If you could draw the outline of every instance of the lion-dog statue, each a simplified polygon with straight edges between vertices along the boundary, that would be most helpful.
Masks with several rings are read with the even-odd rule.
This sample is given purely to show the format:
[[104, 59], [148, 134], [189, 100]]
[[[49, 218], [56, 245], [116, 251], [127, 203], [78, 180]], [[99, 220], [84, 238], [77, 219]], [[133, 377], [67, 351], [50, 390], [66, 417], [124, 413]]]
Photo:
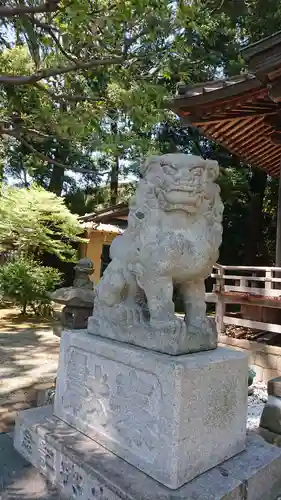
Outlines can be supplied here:
[[[110, 255], [112, 259], [96, 289], [95, 308], [89, 323], [89, 332], [172, 354], [212, 349], [217, 345], [215, 326], [206, 316], [205, 291], [205, 279], [209, 276], [218, 257], [218, 252], [222, 237], [222, 221], [223, 207], [220, 197], [220, 190], [215, 181], [219, 173], [219, 167], [217, 161], [205, 160], [196, 156], [178, 153], [150, 157], [141, 167], [141, 177], [134, 196], [131, 201], [128, 219], [128, 226], [123, 235], [116, 237], [111, 246]], [[185, 318], [176, 315], [173, 299], [174, 285], [180, 290], [185, 310]]]

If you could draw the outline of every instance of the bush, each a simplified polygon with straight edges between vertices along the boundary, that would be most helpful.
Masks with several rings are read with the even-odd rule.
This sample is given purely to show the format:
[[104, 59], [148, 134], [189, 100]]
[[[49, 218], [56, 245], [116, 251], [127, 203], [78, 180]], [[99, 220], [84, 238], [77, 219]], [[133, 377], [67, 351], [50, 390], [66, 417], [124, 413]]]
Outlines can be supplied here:
[[3, 299], [12, 301], [13, 303], [21, 308], [21, 313], [25, 315], [29, 306], [36, 314], [40, 315], [45, 314], [46, 310], [50, 309], [51, 300], [50, 294], [59, 284], [61, 280], [61, 275], [56, 269], [49, 267], [44, 267], [34, 260], [22, 257], [14, 261], [9, 262], [0, 267], [0, 295]]

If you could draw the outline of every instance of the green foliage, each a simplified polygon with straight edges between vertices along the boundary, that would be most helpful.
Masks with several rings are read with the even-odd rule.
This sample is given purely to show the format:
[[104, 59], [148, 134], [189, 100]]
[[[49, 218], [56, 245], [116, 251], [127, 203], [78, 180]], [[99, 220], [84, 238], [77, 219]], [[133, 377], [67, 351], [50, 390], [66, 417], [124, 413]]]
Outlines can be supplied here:
[[[70, 185], [63, 166], [80, 171], [85, 163], [83, 157], [91, 158], [92, 151], [98, 152], [105, 160], [110, 171], [109, 179], [112, 191], [118, 191], [118, 177], [126, 174], [144, 155], [157, 151], [154, 129], [160, 123], [171, 119], [172, 115], [166, 108], [165, 98], [175, 93], [177, 84], [183, 79], [190, 84], [215, 77], [218, 68], [227, 72], [230, 59], [237, 70], [242, 64], [238, 56], [239, 44], [233, 19], [228, 12], [216, 11], [216, 3], [199, 1], [187, 2], [119, 0], [113, 3], [106, 0], [67, 2], [63, 0], [53, 14], [16, 16], [2, 21], [4, 28], [9, 30], [9, 44], [5, 41], [5, 29], [0, 39], [4, 49], [0, 58], [0, 102], [0, 117], [5, 124], [4, 147], [8, 165], [13, 167], [10, 171], [26, 183], [29, 174], [48, 188], [59, 194]], [[85, 167], [94, 174], [90, 181], [97, 184], [100, 180], [96, 172], [103, 170], [103, 162], [91, 161]], [[29, 85], [24, 77], [34, 77]], [[8, 0], [4, 5], [14, 5], [13, 1]], [[61, 175], [56, 173], [55, 169], [61, 169]], [[19, 149], [14, 142], [22, 144]], [[61, 165], [52, 164], [52, 159]]]
[[[90, 156], [92, 151], [99, 150], [106, 155], [109, 163], [116, 154], [121, 159], [145, 153], [148, 148], [144, 138], [139, 136], [138, 130], [143, 129], [147, 131], [163, 114], [163, 99], [167, 93], [164, 86], [158, 80], [158, 74], [166, 64], [172, 42], [169, 38], [177, 24], [172, 5], [168, 0], [147, 3], [143, 0], [119, 0], [114, 3], [102, 0], [90, 1], [62, 2], [53, 14], [28, 15], [12, 17], [2, 21], [3, 30], [0, 40], [4, 49], [0, 57], [0, 114], [0, 119], [5, 126], [4, 143], [8, 157], [15, 149], [15, 141], [20, 143], [25, 149], [21, 154], [18, 166], [28, 170], [29, 174], [42, 167], [50, 172], [56, 168], [74, 168], [73, 153]], [[111, 126], [113, 113], [116, 130], [113, 135]], [[62, 151], [67, 144], [71, 144], [67, 155]], [[8, 0], [5, 5], [14, 7], [14, 2]], [[9, 32], [9, 43], [5, 38], [5, 29]], [[93, 162], [88, 167], [89, 174], [94, 167]], [[52, 166], [52, 159], [61, 164]], [[79, 162], [75, 169], [79, 171]], [[34, 80], [28, 81], [30, 75]]]
[[86, 241], [79, 236], [83, 231], [76, 215], [70, 213], [62, 199], [38, 186], [34, 186], [27, 188], [6, 187], [0, 198], [0, 249], [4, 250], [11, 249], [16, 251], [20, 254], [32, 254], [39, 255], [44, 251], [55, 255], [63, 260], [75, 260], [76, 254], [72, 244]]
[[[69, 207], [77, 213], [91, 212], [105, 205], [126, 199], [128, 192], [124, 193], [120, 187], [120, 179], [133, 172], [137, 175], [139, 162], [146, 154], [182, 151], [205, 155], [219, 160], [221, 167], [220, 184], [225, 205], [224, 220], [224, 240], [220, 256], [224, 263], [243, 263], [250, 224], [249, 214], [256, 198], [264, 199], [262, 209], [255, 214], [261, 221], [261, 233], [256, 252], [260, 262], [271, 263], [274, 258], [277, 194], [275, 181], [269, 180], [264, 194], [262, 182], [252, 185], [254, 171], [217, 146], [199, 138], [192, 129], [182, 130], [178, 119], [168, 110], [166, 98], [175, 94], [179, 82], [184, 81], [189, 85], [208, 80], [238, 74], [246, 66], [240, 54], [241, 47], [278, 31], [281, 23], [281, 0], [198, 0], [174, 2], [167, 0], [150, 1], [140, 0], [78, 0], [72, 1], [62, 0], [52, 13], [29, 14], [3, 18], [0, 23], [0, 134], [3, 139], [0, 149], [0, 183], [8, 176], [13, 176], [19, 185], [29, 186], [34, 181], [59, 195], [64, 194]], [[12, 0], [3, 2], [8, 7], [23, 4]], [[26, 229], [22, 229], [19, 240], [23, 245]], [[10, 233], [6, 230], [5, 245], [9, 244]], [[67, 170], [79, 171], [81, 175], [72, 176]], [[46, 248], [46, 243], [40, 241], [41, 247]], [[17, 245], [13, 236], [12, 246]], [[34, 79], [25, 84], [30, 76]]]
[[[84, 214], [98, 211], [110, 205], [110, 189], [106, 186], [99, 186], [101, 187], [90, 189], [76, 189], [65, 196], [65, 203], [71, 211], [81, 215], [86, 215]], [[118, 194], [118, 202], [121, 203], [128, 202], [135, 191], [136, 181], [131, 183], [124, 183], [119, 185]]]
[[51, 303], [50, 294], [60, 284], [61, 276], [58, 270], [49, 267], [44, 267], [34, 260], [29, 258], [25, 258], [21, 257], [0, 267], [0, 296], [5, 300], [11, 300], [13, 303], [21, 308], [21, 313], [24, 314], [27, 312], [27, 308], [31, 308], [33, 312], [39, 315], [45, 314], [50, 308]]

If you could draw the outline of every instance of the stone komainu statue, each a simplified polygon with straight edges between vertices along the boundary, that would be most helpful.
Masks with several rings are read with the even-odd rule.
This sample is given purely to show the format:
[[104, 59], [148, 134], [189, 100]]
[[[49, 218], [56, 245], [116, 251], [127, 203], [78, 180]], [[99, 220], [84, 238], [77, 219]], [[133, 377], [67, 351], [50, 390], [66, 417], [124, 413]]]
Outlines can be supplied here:
[[[204, 281], [209, 276], [218, 256], [218, 251], [222, 238], [222, 219], [223, 207], [219, 193], [219, 187], [215, 183], [219, 170], [217, 162], [190, 155], [180, 154], [168, 154], [149, 158], [141, 167], [141, 179], [130, 205], [127, 230], [113, 241], [110, 252], [112, 259], [97, 287], [96, 291], [94, 315], [89, 325], [90, 332], [99, 334], [166, 352], [173, 353], [186, 352], [214, 348], [217, 343], [214, 325], [206, 318], [205, 291]], [[179, 288], [185, 307], [185, 321], [175, 315], [175, 308], [173, 300], [173, 290], [175, 285]], [[167, 348], [167, 335], [171, 335], [177, 346]], [[134, 339], [134, 332], [140, 328], [144, 332]], [[116, 333], [103, 333], [105, 329]]]

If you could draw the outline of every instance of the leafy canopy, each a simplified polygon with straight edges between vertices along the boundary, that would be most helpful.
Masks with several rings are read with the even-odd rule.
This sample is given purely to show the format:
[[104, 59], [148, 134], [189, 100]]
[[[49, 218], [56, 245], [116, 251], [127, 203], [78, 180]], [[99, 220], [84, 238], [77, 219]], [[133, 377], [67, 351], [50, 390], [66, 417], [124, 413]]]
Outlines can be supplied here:
[[43, 252], [54, 254], [62, 260], [70, 260], [75, 259], [76, 252], [71, 244], [86, 241], [79, 236], [83, 231], [76, 215], [72, 214], [65, 205], [62, 199], [38, 186], [34, 186], [27, 188], [6, 187], [0, 199], [0, 250], [12, 249], [22, 254], [31, 254], [39, 255]]
[[[138, 116], [143, 123], [159, 105], [163, 99], [163, 90], [153, 75], [168, 57], [168, 49], [171, 45], [169, 38], [176, 20], [172, 3], [167, 0], [147, 2], [143, 0], [118, 0], [114, 3], [105, 0], [50, 1], [45, 4], [39, 1], [31, 2], [8, 0], [4, 7], [0, 6], [0, 45], [2, 49], [0, 56], [0, 101], [6, 102], [0, 113], [0, 132], [5, 140], [13, 138], [20, 142], [28, 149], [30, 154], [39, 156], [41, 160], [53, 165], [56, 160], [53, 154], [40, 155], [41, 143], [55, 138], [58, 148], [68, 140], [74, 141], [73, 150], [84, 150], [90, 139], [93, 149], [99, 143], [100, 129], [104, 129], [104, 120], [111, 120], [111, 110], [122, 109], [121, 119]], [[65, 161], [65, 165], [72, 169], [71, 161]], [[151, 106], [154, 99], [156, 105]]]

